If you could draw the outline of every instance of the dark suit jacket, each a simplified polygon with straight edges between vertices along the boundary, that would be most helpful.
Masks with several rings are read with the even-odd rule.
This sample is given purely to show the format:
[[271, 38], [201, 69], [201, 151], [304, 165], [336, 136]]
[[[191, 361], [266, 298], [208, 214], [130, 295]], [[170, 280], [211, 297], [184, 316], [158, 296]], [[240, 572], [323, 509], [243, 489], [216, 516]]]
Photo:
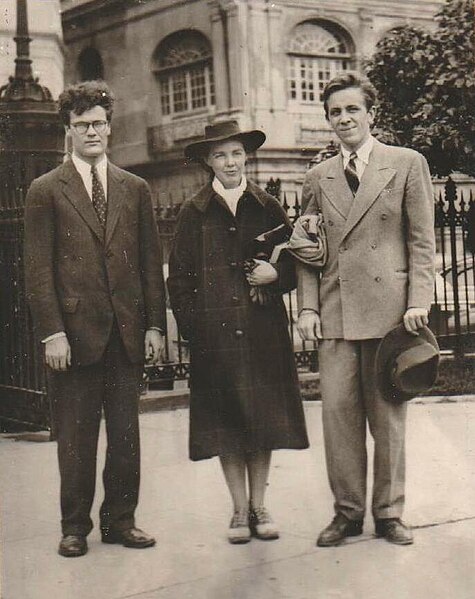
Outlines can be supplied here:
[[104, 234], [82, 180], [71, 160], [33, 181], [26, 198], [25, 227], [25, 266], [27, 294], [38, 339], [42, 339], [60, 331], [65, 331], [71, 346], [73, 364], [88, 365], [100, 360], [108, 340], [115, 315], [129, 359], [136, 364], [144, 360], [144, 335], [147, 328], [158, 327], [166, 331], [165, 310], [165, 291], [162, 270], [162, 257], [149, 189], [145, 181], [109, 163], [108, 168], [108, 208], [106, 229]]

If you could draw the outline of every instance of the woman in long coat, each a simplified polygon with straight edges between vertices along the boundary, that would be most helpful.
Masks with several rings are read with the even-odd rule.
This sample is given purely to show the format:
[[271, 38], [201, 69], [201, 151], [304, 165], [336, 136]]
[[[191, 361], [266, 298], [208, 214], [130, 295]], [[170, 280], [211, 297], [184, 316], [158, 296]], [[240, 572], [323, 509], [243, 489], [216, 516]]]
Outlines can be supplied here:
[[[206, 127], [205, 140], [188, 145], [185, 156], [200, 161], [212, 174], [213, 179], [182, 207], [170, 256], [168, 285], [172, 307], [182, 336], [190, 341], [191, 385], [189, 450], [191, 460], [199, 460], [219, 456], [234, 505], [234, 512], [228, 532], [228, 540], [232, 543], [249, 542], [252, 533], [262, 539], [278, 539], [278, 532], [264, 504], [264, 495], [270, 467], [271, 450], [281, 448], [308, 448], [308, 442], [293, 353], [282, 294], [296, 286], [294, 268], [291, 259], [272, 266], [268, 261], [256, 260], [252, 272], [244, 270], [245, 261], [253, 258], [253, 240], [259, 235], [289, 221], [277, 200], [246, 179], [244, 172], [247, 152], [255, 151], [266, 139], [262, 131], [240, 132], [236, 120]], [[249, 495], [246, 488], [246, 472], [249, 480]]]

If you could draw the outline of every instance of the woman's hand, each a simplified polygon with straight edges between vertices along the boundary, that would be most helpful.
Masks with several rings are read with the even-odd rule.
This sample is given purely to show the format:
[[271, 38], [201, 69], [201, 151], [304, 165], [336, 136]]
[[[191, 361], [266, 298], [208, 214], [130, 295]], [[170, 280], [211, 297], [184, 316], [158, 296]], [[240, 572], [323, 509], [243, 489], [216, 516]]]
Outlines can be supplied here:
[[259, 285], [266, 285], [272, 283], [278, 279], [278, 274], [276, 270], [269, 262], [257, 259], [253, 260], [256, 264], [255, 268], [251, 272], [246, 275], [249, 284], [254, 286]]

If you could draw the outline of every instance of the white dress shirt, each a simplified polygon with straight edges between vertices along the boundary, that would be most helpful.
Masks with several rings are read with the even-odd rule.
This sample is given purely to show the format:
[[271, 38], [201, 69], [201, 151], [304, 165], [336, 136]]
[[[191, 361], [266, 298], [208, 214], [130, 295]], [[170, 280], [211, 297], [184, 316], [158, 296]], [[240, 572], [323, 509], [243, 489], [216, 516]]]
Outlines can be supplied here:
[[[357, 157], [354, 161], [355, 163], [356, 171], [359, 181], [361, 181], [364, 171], [366, 167], [369, 162], [369, 158], [374, 144], [374, 137], [370, 135], [367, 141], [355, 152]], [[343, 168], [345, 169], [350, 159], [350, 155], [354, 152], [348, 150], [342, 146], [341, 150], [343, 158]]]
[[[91, 164], [90, 164], [82, 159], [73, 152], [71, 156], [72, 161], [83, 181], [87, 192], [92, 202], [92, 183]], [[99, 179], [104, 190], [105, 196], [107, 199], [107, 156], [104, 154], [95, 165]]]

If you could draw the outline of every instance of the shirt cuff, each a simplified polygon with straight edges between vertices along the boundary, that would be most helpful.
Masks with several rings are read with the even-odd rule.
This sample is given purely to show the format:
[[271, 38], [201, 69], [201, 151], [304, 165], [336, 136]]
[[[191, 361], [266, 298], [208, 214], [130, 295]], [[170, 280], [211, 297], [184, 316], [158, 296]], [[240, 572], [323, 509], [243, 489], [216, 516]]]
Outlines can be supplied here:
[[41, 341], [41, 343], [46, 343], [50, 341], [58, 338], [67, 337], [66, 333], [63, 331], [61, 331], [49, 336]]

